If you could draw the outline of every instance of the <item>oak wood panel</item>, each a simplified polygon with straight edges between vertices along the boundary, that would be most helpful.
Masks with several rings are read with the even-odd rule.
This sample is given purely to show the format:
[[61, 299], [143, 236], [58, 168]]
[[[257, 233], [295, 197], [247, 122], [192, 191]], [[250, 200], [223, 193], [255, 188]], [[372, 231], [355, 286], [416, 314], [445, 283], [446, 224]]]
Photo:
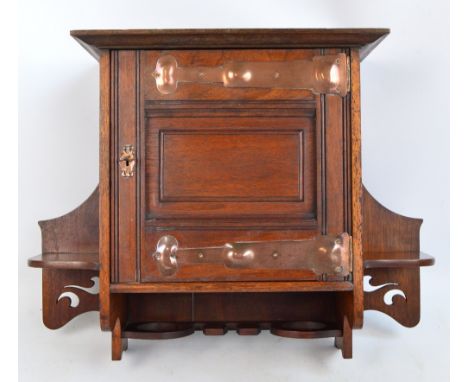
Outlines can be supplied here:
[[141, 294], [136, 293], [128, 295], [128, 322], [189, 322], [193, 321], [193, 293], [178, 293], [166, 294], [160, 293], [151, 294], [147, 293]]
[[352, 245], [353, 251], [353, 280], [354, 286], [353, 297], [354, 315], [347, 317], [352, 327], [359, 328], [363, 325], [364, 298], [363, 285], [363, 263], [362, 240], [362, 179], [361, 156], [361, 133], [360, 68], [359, 51], [353, 48], [350, 53], [351, 83], [350, 103], [351, 133], [351, 159], [350, 164], [351, 170], [351, 196], [352, 214], [351, 219], [352, 223], [351, 232], [353, 239]]
[[98, 210], [99, 192], [96, 188], [91, 195], [78, 207], [64, 215], [57, 218], [40, 221], [38, 223], [41, 229], [42, 249], [42, 254], [55, 253], [71, 253], [88, 254], [97, 252], [99, 243], [99, 229]]
[[346, 207], [345, 202], [344, 188], [346, 174], [343, 161], [344, 146], [348, 143], [344, 140], [343, 131], [343, 109], [342, 98], [338, 96], [328, 95], [324, 97], [325, 101], [325, 139], [325, 168], [326, 194], [325, 198], [326, 202], [326, 217], [325, 232], [330, 233], [346, 232], [344, 217]]
[[[118, 257], [118, 249], [119, 245], [118, 240], [119, 234], [118, 209], [119, 211], [118, 196], [118, 186], [120, 173], [118, 168], [119, 166], [119, 157], [120, 153], [119, 149], [118, 128], [119, 117], [118, 112], [118, 51], [110, 51], [111, 63], [111, 76], [110, 95], [111, 99], [110, 114], [110, 163], [109, 167], [110, 171], [110, 227], [111, 234], [110, 241], [110, 282], [118, 281], [118, 268], [119, 264]], [[109, 330], [113, 330], [111, 326]]]
[[313, 143], [313, 126], [310, 119], [302, 118], [281, 119], [257, 118], [254, 125], [248, 119], [232, 117], [228, 119], [214, 118], [192, 120], [183, 118], [172, 121], [161, 119], [153, 123], [161, 128], [152, 130], [153, 121], [149, 122], [147, 140], [146, 174], [148, 218], [181, 215], [196, 217], [197, 210], [200, 216], [223, 216], [289, 214], [301, 214], [311, 218], [315, 216], [316, 195], [315, 174], [311, 169], [314, 160]]
[[[317, 115], [317, 133], [319, 148], [317, 158], [317, 175], [321, 198], [318, 204], [317, 210], [322, 234], [342, 232], [350, 232], [349, 216], [350, 212], [350, 201], [349, 182], [351, 170], [349, 154], [350, 148], [350, 126], [349, 126], [347, 97], [340, 97], [332, 95], [322, 95], [318, 98]], [[334, 54], [342, 52], [342, 49], [323, 49], [322, 54]]]
[[[135, 175], [131, 177], [126, 177], [118, 176], [118, 250], [118, 281], [125, 282], [136, 280], [137, 237], [137, 178]], [[117, 97], [118, 117], [118, 142], [117, 146], [119, 154], [123, 146], [129, 144], [133, 145], [137, 153], [139, 148], [136, 146], [137, 140], [137, 65], [137, 53], [134, 51], [120, 51], [118, 54], [118, 65], [117, 69], [118, 81]]]
[[261, 322], [284, 321], [333, 321], [335, 313], [334, 297], [332, 293], [232, 293], [225, 294], [213, 293], [205, 294], [194, 294], [193, 319], [196, 322]]
[[[351, 145], [350, 96], [338, 97], [331, 95], [322, 95], [320, 99], [321, 103], [322, 141], [323, 153], [321, 157], [322, 167], [321, 171], [322, 191], [322, 221], [321, 225], [323, 233], [348, 232], [352, 234], [351, 213], [351, 180], [352, 176], [351, 157]], [[337, 310], [339, 317], [348, 316], [353, 324], [355, 306], [354, 301], [357, 293], [354, 289], [348, 292], [339, 294], [336, 300]], [[349, 56], [349, 51], [345, 49], [324, 49], [323, 54], [333, 54], [344, 52]], [[353, 284], [356, 276], [353, 272]], [[355, 261], [353, 252], [353, 262]]]
[[216, 129], [216, 132], [204, 130], [161, 131], [160, 138], [161, 166], [160, 183], [160, 201], [185, 201], [189, 202], [206, 201], [302, 201], [303, 153], [303, 131], [273, 130], [245, 130], [241, 131]]
[[99, 287], [100, 325], [102, 330], [112, 330], [109, 322], [110, 312], [110, 292], [109, 287], [111, 279], [111, 229], [112, 231], [111, 214], [111, 130], [110, 126], [111, 122], [111, 55], [109, 51], [104, 51], [100, 58], [100, 80], [99, 139], [99, 205], [98, 209], [99, 213], [99, 260], [100, 264], [99, 281]]
[[380, 257], [383, 253], [400, 252], [404, 251], [412, 255], [411, 258], [418, 258], [420, 249], [419, 246], [419, 233], [423, 220], [400, 215], [389, 210], [381, 204], [364, 188], [363, 201], [363, 211], [364, 227], [363, 242], [364, 260], [369, 260], [375, 257]]

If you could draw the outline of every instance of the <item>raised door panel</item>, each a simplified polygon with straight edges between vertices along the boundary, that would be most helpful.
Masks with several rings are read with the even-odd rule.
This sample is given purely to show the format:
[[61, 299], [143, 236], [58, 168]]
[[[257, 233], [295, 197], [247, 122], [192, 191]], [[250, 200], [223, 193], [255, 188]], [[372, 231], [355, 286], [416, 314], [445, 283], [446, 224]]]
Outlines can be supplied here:
[[[316, 147], [314, 102], [303, 103], [300, 109], [298, 104], [284, 103], [276, 109], [267, 108], [263, 109], [257, 104], [254, 110], [249, 102], [231, 108], [225, 104], [222, 117], [208, 102], [203, 105], [204, 113], [213, 113], [201, 116], [190, 101], [186, 101], [186, 107], [193, 109], [187, 117], [185, 108], [181, 114], [172, 109], [172, 117], [164, 116], [168, 109], [146, 110], [145, 159], [146, 225], [172, 225], [188, 219], [227, 218], [251, 219], [268, 217], [275, 219], [300, 218], [316, 226]], [[171, 103], [159, 103], [160, 107], [171, 108]], [[284, 108], [295, 106], [294, 112]], [[261, 104], [270, 106], [270, 101]]]
[[303, 130], [290, 131], [286, 129], [282, 130], [241, 130], [225, 128], [214, 131], [207, 130], [183, 130], [179, 131], [161, 130], [159, 146], [160, 150], [160, 202], [186, 202], [190, 203], [223, 201], [228, 203], [266, 201], [273, 202], [292, 201], [299, 202], [303, 200], [302, 164]]

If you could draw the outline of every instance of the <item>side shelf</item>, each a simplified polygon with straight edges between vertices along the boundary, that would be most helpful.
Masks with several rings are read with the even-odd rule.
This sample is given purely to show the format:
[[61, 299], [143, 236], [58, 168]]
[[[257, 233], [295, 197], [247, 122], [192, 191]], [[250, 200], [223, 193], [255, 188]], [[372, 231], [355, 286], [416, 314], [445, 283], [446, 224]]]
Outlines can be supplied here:
[[99, 271], [99, 266], [98, 253], [85, 254], [63, 253], [47, 253], [33, 257], [28, 260], [28, 265], [31, 267], [47, 269], [58, 269], [81, 270], [92, 270]]
[[98, 198], [98, 189], [96, 188], [89, 198], [78, 207], [69, 213], [57, 218], [39, 222], [42, 235], [42, 254], [29, 259], [27, 264], [32, 267], [42, 268], [43, 320], [45, 326], [51, 329], [56, 329], [61, 327], [78, 315], [90, 311], [99, 311], [98, 287], [99, 271], [98, 253], [99, 249]]
[[364, 187], [363, 194], [363, 225], [362, 229], [364, 274], [364, 309], [380, 311], [390, 316], [404, 326], [411, 327], [417, 325], [420, 319], [420, 275], [419, 267], [434, 265], [434, 258], [428, 255], [420, 253], [419, 246], [419, 233], [422, 220], [399, 215], [385, 208], [371, 196], [369, 192]]
[[383, 253], [372, 253], [376, 256], [381, 255], [383, 258], [377, 258], [364, 261], [364, 269], [368, 270], [373, 269], [398, 268], [418, 268], [424, 266], [429, 266], [434, 265], [435, 261], [433, 257], [420, 251], [418, 258], [411, 258], [412, 252], [391, 252]]

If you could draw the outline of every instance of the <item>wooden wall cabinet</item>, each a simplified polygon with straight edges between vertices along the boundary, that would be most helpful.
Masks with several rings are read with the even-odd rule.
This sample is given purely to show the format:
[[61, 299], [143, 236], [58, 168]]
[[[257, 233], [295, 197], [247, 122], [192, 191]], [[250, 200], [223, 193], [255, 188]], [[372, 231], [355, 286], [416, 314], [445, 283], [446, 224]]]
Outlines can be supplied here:
[[397, 215], [381, 206], [363, 187], [361, 179], [360, 96], [360, 62], [390, 31], [386, 29], [310, 29], [302, 30], [133, 30], [71, 31], [71, 35], [100, 62], [100, 142], [99, 185], [87, 201], [67, 215], [39, 223], [42, 231], [42, 254], [29, 260], [29, 265], [43, 269], [43, 321], [48, 328], [57, 329], [82, 312], [99, 310], [101, 329], [112, 331], [112, 359], [120, 359], [129, 338], [158, 339], [182, 337], [200, 329], [205, 335], [222, 335], [231, 329], [242, 335], [254, 335], [265, 329], [277, 335], [296, 338], [333, 337], [344, 358], [352, 357], [352, 330], [363, 327], [363, 310], [380, 310], [407, 327], [417, 325], [420, 313], [419, 266], [432, 265], [435, 260], [419, 252], [419, 231], [422, 221]]

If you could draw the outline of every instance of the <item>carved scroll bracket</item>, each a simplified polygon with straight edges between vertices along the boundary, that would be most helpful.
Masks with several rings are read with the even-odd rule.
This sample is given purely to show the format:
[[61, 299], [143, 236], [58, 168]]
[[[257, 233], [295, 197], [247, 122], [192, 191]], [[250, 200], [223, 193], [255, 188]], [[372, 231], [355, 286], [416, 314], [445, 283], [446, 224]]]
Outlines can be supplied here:
[[43, 269], [43, 321], [46, 327], [50, 329], [56, 329], [61, 327], [75, 317], [83, 313], [91, 311], [99, 311], [99, 297], [98, 272], [94, 271], [87, 271], [48, 269]]
[[408, 327], [416, 326], [419, 322], [420, 318], [419, 269], [373, 269], [365, 271], [364, 284], [364, 304], [366, 310], [376, 310], [384, 313], [395, 319], [402, 325]]

